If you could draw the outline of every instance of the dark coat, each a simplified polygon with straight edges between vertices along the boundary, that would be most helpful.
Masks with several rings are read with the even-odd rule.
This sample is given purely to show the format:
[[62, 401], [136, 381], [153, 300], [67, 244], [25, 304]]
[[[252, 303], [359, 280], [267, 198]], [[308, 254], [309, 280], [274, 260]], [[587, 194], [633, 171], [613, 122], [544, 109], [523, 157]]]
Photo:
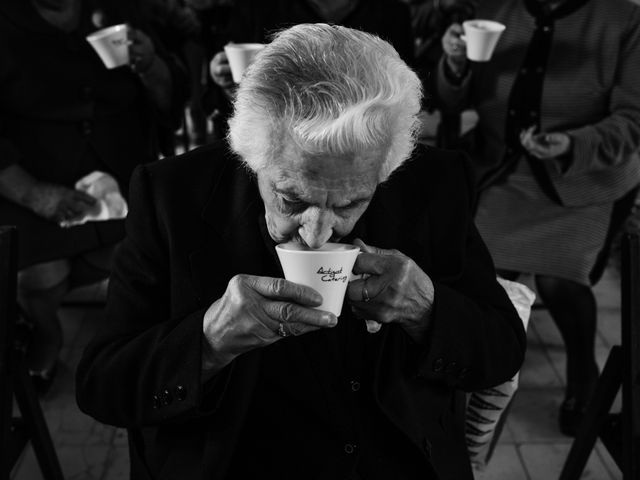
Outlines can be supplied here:
[[[111, 281], [104, 328], [85, 351], [76, 376], [79, 408], [103, 422], [129, 428], [133, 478], [224, 478], [244, 425], [253, 390], [261, 374], [261, 348], [240, 356], [203, 387], [200, 382], [203, 315], [211, 303], [223, 295], [229, 281], [236, 273], [263, 275], [267, 256], [257, 219], [263, 205], [251, 176], [222, 143], [137, 169], [131, 180], [131, 208], [127, 224], [128, 234], [118, 252]], [[396, 325], [384, 326], [376, 336], [374, 396], [377, 407], [420, 451], [442, 479], [472, 479], [463, 434], [462, 410], [453, 410], [461, 390], [476, 390], [509, 380], [522, 364], [526, 341], [522, 324], [503, 289], [496, 282], [492, 261], [471, 220], [471, 197], [467, 165], [459, 154], [423, 148], [386, 183], [380, 186], [360, 222], [366, 222], [366, 243], [383, 248], [396, 248], [411, 257], [434, 280], [435, 300], [428, 341], [409, 354], [407, 333]], [[286, 455], [281, 478], [287, 478], [286, 467], [305, 468], [295, 455]], [[315, 349], [312, 335], [290, 338], [304, 349]], [[309, 434], [307, 449], [322, 451]], [[318, 388], [310, 378], [308, 388]]]

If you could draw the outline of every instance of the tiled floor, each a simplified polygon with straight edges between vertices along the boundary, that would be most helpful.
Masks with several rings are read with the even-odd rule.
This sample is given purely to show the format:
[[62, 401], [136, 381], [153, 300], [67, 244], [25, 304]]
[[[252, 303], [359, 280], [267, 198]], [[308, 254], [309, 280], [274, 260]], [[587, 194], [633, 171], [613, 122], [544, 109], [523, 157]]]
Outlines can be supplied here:
[[[558, 332], [545, 309], [534, 310], [528, 333], [528, 354], [521, 373], [520, 386], [500, 440], [493, 457], [484, 471], [477, 472], [476, 480], [550, 480], [558, 477], [571, 443], [570, 439], [561, 435], [557, 428], [557, 410], [562, 399], [564, 379], [564, 355]], [[128, 478], [128, 456], [125, 432], [99, 423], [81, 413], [75, 404], [73, 382], [74, 372], [83, 348], [103, 319], [100, 306], [66, 307], [62, 312], [66, 344], [62, 357], [63, 368], [57, 383], [43, 402], [43, 407], [59, 456], [66, 480], [111, 480]], [[599, 310], [599, 325], [597, 343], [598, 360], [602, 369], [610, 346], [620, 341], [618, 275], [610, 268], [596, 288]], [[621, 474], [602, 445], [597, 445], [582, 476], [586, 479], [601, 480], [621, 479]], [[15, 480], [40, 480], [42, 477], [32, 451], [28, 448], [11, 477]], [[84, 297], [100, 296], [100, 292], [94, 290], [84, 293]]]

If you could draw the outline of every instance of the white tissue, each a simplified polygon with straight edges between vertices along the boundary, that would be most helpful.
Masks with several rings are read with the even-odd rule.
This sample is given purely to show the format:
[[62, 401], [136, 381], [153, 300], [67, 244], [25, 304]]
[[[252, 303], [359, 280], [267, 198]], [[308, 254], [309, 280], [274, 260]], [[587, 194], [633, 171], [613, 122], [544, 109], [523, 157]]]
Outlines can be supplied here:
[[70, 227], [80, 225], [90, 221], [102, 221], [118, 219], [122, 219], [126, 217], [128, 212], [128, 206], [125, 200], [122, 196], [118, 185], [115, 179], [110, 175], [104, 172], [98, 171], [94, 171], [77, 181], [75, 185], [76, 190], [82, 191], [92, 196], [97, 199], [96, 205], [82, 217], [72, 219], [60, 222], [61, 227]]

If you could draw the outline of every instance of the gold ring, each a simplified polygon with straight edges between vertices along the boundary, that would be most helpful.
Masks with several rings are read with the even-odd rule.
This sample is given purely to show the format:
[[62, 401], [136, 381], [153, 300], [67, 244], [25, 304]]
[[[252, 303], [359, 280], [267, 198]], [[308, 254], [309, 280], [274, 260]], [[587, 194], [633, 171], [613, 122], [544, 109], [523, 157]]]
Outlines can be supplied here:
[[363, 300], [364, 302], [368, 302], [371, 300], [368, 293], [366, 286], [363, 283], [362, 294]]
[[289, 331], [288, 333], [284, 327], [284, 324], [281, 322], [278, 327], [277, 332], [276, 330], [277, 335], [283, 338], [288, 337], [289, 335]]

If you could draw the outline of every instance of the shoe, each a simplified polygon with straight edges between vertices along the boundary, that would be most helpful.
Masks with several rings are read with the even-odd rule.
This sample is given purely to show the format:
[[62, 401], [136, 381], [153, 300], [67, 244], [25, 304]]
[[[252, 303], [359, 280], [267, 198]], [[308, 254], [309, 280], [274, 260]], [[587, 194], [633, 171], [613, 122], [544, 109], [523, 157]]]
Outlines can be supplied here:
[[40, 371], [29, 370], [29, 375], [31, 379], [35, 389], [37, 393], [40, 397], [44, 397], [50, 389], [54, 381], [57, 374], [58, 368], [58, 363], [56, 362], [52, 368], [48, 369], [38, 370]]
[[586, 406], [584, 402], [580, 402], [574, 397], [569, 397], [564, 400], [560, 407], [559, 414], [559, 427], [561, 432], [565, 435], [574, 438], [585, 414], [586, 410]]

